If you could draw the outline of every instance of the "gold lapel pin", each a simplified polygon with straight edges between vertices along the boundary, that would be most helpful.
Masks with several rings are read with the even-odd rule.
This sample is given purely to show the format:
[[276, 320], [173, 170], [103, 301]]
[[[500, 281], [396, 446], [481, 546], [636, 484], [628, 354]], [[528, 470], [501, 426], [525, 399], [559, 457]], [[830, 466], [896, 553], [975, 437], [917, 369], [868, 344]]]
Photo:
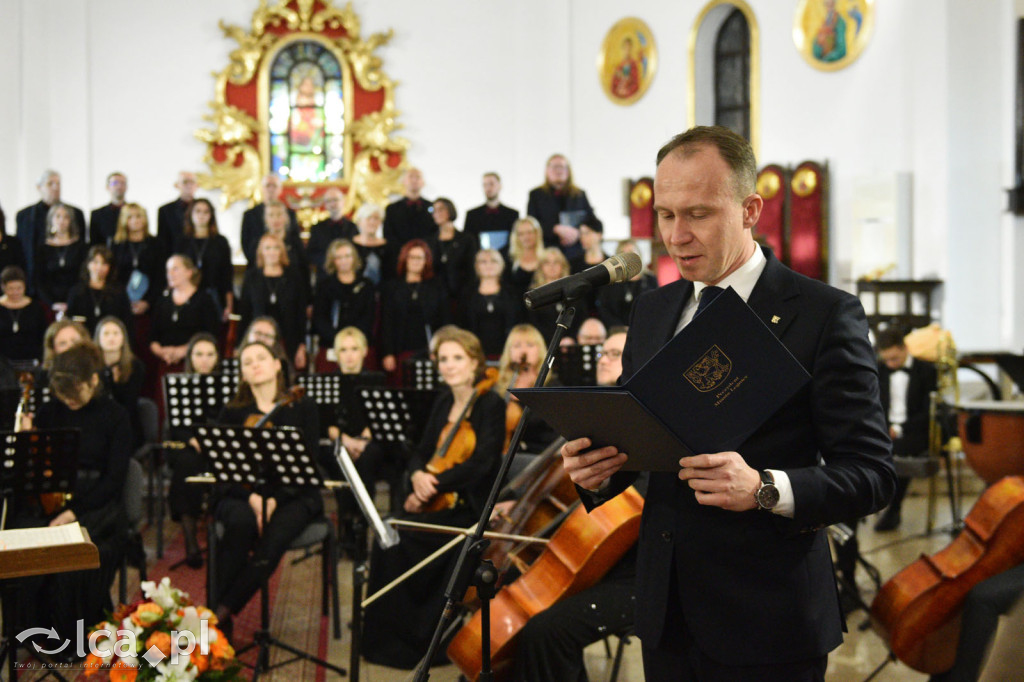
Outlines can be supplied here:
[[772, 324], [777, 324], [780, 322], [781, 318], [777, 315], [773, 315], [771, 319]]

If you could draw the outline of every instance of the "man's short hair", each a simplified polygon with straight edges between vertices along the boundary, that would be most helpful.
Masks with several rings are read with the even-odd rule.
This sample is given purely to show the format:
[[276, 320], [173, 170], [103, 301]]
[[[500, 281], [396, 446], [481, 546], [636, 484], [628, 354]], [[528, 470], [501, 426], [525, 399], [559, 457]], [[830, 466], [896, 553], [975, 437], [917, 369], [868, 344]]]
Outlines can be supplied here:
[[679, 149], [685, 157], [706, 146], [714, 146], [731, 169], [736, 198], [741, 200], [756, 191], [757, 163], [752, 147], [746, 139], [729, 129], [721, 126], [696, 126], [674, 137], [659, 150], [657, 157], [658, 166], [669, 155]]
[[884, 350], [889, 348], [906, 346], [904, 339], [905, 335], [902, 329], [897, 326], [890, 326], [878, 332], [876, 340], [876, 346], [878, 350]]
[[490, 177], [494, 177], [493, 178], [500, 183], [501, 181], [500, 175], [496, 172], [492, 171], [484, 172], [482, 178]]
[[114, 171], [109, 173], [106, 179], [106, 184], [110, 185], [109, 184], [110, 180], [115, 177], [121, 177], [127, 179], [125, 173], [118, 171]]

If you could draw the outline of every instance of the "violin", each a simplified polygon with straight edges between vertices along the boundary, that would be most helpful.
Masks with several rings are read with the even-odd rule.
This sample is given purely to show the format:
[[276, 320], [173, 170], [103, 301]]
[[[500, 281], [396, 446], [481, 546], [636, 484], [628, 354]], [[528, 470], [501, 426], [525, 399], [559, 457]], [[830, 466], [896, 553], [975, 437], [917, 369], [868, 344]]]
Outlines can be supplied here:
[[[473, 453], [476, 447], [476, 435], [468, 419], [477, 399], [492, 388], [497, 378], [497, 372], [492, 368], [488, 368], [484, 379], [476, 384], [472, 395], [455, 422], [448, 422], [442, 429], [438, 437], [438, 445], [433, 456], [425, 468], [427, 472], [436, 475], [466, 461]], [[453, 508], [457, 502], [458, 494], [453, 491], [438, 494], [422, 507], [424, 512], [433, 512]]]
[[930, 556], [924, 555], [898, 573], [881, 588], [870, 608], [876, 626], [886, 636], [893, 654], [910, 667], [927, 674], [937, 674], [949, 670], [954, 664], [961, 629], [960, 615], [967, 593], [980, 582], [1024, 562], [1024, 476], [1008, 476], [989, 487], [978, 500], [964, 521], [965, 528], [946, 548]]
[[[576, 506], [552, 537], [541, 555], [519, 579], [500, 590], [491, 603], [491, 632], [490, 641], [494, 680], [508, 679], [514, 659], [517, 634], [529, 619], [559, 601], [594, 585], [621, 559], [637, 540], [644, 500], [634, 488], [630, 488], [588, 513], [582, 505]], [[476, 680], [482, 669], [481, 638], [481, 614], [479, 610], [454, 637], [447, 650], [447, 655], [470, 680]]]
[[250, 428], [260, 428], [265, 427], [272, 428], [273, 424], [270, 422], [270, 418], [280, 409], [290, 404], [301, 400], [305, 392], [305, 388], [299, 384], [290, 388], [286, 394], [281, 399], [277, 401], [267, 413], [262, 415], [254, 413], [249, 415], [244, 422], [244, 426]]

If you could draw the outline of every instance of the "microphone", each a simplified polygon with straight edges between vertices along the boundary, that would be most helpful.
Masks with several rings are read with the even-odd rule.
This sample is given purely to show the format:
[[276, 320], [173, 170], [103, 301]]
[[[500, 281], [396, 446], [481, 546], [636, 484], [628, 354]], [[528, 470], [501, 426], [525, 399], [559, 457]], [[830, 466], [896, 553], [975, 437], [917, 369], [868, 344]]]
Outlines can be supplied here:
[[627, 281], [641, 272], [643, 266], [640, 256], [634, 253], [623, 253], [610, 257], [601, 263], [576, 274], [559, 279], [526, 292], [524, 296], [525, 305], [529, 309], [536, 309], [563, 301], [577, 300], [596, 288], [607, 284]]

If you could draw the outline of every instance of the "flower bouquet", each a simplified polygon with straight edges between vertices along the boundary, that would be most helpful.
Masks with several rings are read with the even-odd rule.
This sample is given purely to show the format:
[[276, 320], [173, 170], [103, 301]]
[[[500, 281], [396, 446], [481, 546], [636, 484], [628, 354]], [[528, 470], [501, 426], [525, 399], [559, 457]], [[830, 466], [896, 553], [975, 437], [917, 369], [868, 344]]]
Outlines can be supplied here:
[[121, 605], [112, 615], [111, 622], [103, 622], [94, 627], [88, 638], [89, 652], [85, 660], [86, 676], [92, 676], [101, 671], [107, 672], [111, 682], [189, 682], [196, 680], [203, 682], [224, 682], [241, 679], [238, 672], [241, 667], [228, 640], [218, 628], [216, 616], [206, 607], [192, 605], [187, 594], [171, 586], [169, 578], [165, 577], [159, 584], [149, 581], [141, 583], [144, 598], [130, 605]]

